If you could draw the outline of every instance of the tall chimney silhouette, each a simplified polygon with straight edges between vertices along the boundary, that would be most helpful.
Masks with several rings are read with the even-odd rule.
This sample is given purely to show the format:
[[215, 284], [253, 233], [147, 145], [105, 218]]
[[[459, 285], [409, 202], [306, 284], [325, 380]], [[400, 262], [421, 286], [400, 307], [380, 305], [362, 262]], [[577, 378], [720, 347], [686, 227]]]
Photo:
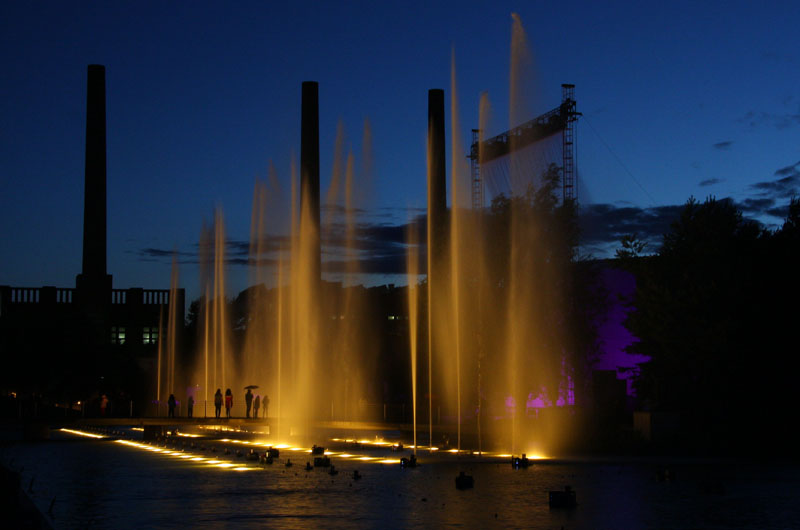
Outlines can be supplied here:
[[440, 89], [430, 89], [428, 93], [428, 220], [430, 227], [428, 249], [434, 261], [433, 266], [439, 260], [445, 227], [446, 208], [446, 177], [445, 154], [445, 114], [444, 91]]
[[321, 276], [320, 238], [320, 195], [319, 140], [319, 120], [318, 83], [313, 81], [302, 82], [301, 139], [301, 149], [300, 153], [301, 161], [301, 225], [308, 223], [306, 233], [302, 235], [308, 239], [308, 247], [311, 261], [309, 275], [311, 281], [319, 283]]
[[88, 65], [86, 138], [85, 167], [84, 218], [82, 272], [77, 276], [76, 288], [93, 292], [87, 298], [102, 300], [98, 295], [103, 291], [111, 288], [111, 276], [107, 274], [106, 259], [106, 126], [105, 99], [105, 67], [101, 65]]

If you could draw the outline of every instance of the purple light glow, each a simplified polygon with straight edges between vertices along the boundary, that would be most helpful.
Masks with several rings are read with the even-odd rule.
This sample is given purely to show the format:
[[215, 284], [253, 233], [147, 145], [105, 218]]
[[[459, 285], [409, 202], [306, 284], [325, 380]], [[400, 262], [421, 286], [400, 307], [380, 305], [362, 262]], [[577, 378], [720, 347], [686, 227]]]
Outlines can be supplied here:
[[597, 363], [594, 368], [598, 370], [616, 370], [618, 379], [625, 379], [627, 383], [627, 393], [630, 397], [635, 395], [632, 385], [634, 379], [638, 372], [638, 365], [649, 360], [648, 356], [625, 353], [625, 348], [638, 340], [623, 324], [630, 307], [626, 306], [627, 301], [632, 299], [635, 291], [635, 278], [631, 273], [615, 268], [605, 268], [601, 274], [601, 279], [605, 288], [608, 292], [608, 309], [605, 320], [598, 325], [598, 336], [601, 352]]

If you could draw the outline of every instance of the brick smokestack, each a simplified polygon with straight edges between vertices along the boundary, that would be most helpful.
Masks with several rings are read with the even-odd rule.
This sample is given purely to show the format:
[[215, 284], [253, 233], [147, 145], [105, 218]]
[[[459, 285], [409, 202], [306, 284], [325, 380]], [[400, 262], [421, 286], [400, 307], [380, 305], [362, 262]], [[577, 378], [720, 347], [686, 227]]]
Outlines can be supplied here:
[[88, 70], [85, 167], [84, 219], [82, 273], [77, 277], [77, 287], [96, 291], [111, 288], [111, 277], [107, 275], [106, 258], [106, 130], [105, 95], [105, 67], [101, 65], [89, 65]]
[[319, 153], [319, 118], [318, 83], [313, 81], [302, 82], [301, 137], [301, 149], [300, 153], [301, 161], [301, 218], [310, 221], [310, 231], [303, 236], [313, 239], [308, 242], [312, 261], [309, 274], [312, 281], [319, 282], [321, 278], [320, 233], [320, 176]]
[[445, 129], [445, 114], [444, 91], [440, 89], [430, 89], [428, 95], [428, 219], [431, 229], [429, 233], [432, 241], [428, 241], [428, 248], [435, 263], [439, 260], [443, 241], [447, 208], [446, 203]]

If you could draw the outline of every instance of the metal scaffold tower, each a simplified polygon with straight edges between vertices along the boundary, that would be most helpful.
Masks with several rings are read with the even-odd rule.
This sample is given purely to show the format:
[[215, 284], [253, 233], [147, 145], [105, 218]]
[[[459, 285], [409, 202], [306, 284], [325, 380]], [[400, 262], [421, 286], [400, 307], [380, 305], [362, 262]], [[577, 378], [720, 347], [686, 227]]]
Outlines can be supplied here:
[[562, 136], [562, 169], [563, 173], [562, 192], [562, 200], [577, 200], [577, 172], [575, 156], [576, 140], [575, 123], [581, 114], [576, 109], [577, 105], [574, 95], [575, 84], [562, 84], [562, 103], [552, 110], [497, 136], [481, 141], [481, 130], [472, 129], [472, 142], [470, 150], [471, 187], [472, 209], [482, 209], [485, 204], [484, 190], [485, 184], [481, 170], [481, 164], [509, 155], [513, 138], [513, 149], [519, 149], [560, 132]]
[[577, 175], [575, 159], [575, 123], [580, 115], [576, 110], [576, 103], [574, 95], [575, 84], [562, 84], [562, 103], [560, 108], [562, 116], [564, 117], [564, 127], [562, 135], [563, 179], [563, 187], [562, 196], [564, 201], [569, 199], [573, 200], [577, 200]]
[[480, 129], [472, 129], [472, 140], [469, 157], [470, 165], [472, 209], [477, 210], [481, 209], [484, 204], [484, 188], [480, 171], [480, 155], [479, 151], [480, 133]]

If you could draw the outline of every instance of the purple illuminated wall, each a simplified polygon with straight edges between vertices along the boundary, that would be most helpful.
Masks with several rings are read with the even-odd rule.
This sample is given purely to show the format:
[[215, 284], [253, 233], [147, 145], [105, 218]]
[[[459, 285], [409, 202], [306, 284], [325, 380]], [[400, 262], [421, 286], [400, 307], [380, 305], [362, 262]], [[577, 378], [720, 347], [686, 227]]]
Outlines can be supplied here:
[[[636, 337], [630, 333], [623, 323], [630, 309], [629, 304], [635, 292], [635, 278], [631, 273], [617, 268], [604, 268], [599, 276], [602, 286], [608, 294], [606, 314], [598, 324], [598, 338], [600, 351], [597, 363], [593, 366], [593, 370], [614, 370], [618, 379], [626, 381], [627, 392], [628, 396], [634, 396], [633, 381], [639, 371], [638, 364], [648, 360], [648, 356], [626, 353], [624, 348], [636, 341]], [[528, 415], [537, 409], [555, 406], [575, 405], [574, 382], [567, 376], [564, 381], [559, 389], [557, 402], [553, 403], [546, 399], [544, 391], [538, 396], [533, 393], [528, 395], [525, 406]], [[516, 405], [513, 396], [507, 395], [504, 403], [507, 414], [511, 414]]]
[[632, 300], [635, 290], [635, 277], [630, 273], [616, 268], [605, 268], [601, 274], [601, 279], [609, 297], [606, 319], [598, 327], [598, 336], [600, 343], [601, 354], [594, 370], [616, 370], [618, 379], [627, 379], [627, 395], [634, 395], [632, 384], [633, 378], [638, 372], [638, 364], [649, 360], [647, 356], [635, 354], [629, 354], [624, 351], [627, 346], [636, 341], [636, 337], [629, 332], [623, 323], [629, 310], [626, 300]]

